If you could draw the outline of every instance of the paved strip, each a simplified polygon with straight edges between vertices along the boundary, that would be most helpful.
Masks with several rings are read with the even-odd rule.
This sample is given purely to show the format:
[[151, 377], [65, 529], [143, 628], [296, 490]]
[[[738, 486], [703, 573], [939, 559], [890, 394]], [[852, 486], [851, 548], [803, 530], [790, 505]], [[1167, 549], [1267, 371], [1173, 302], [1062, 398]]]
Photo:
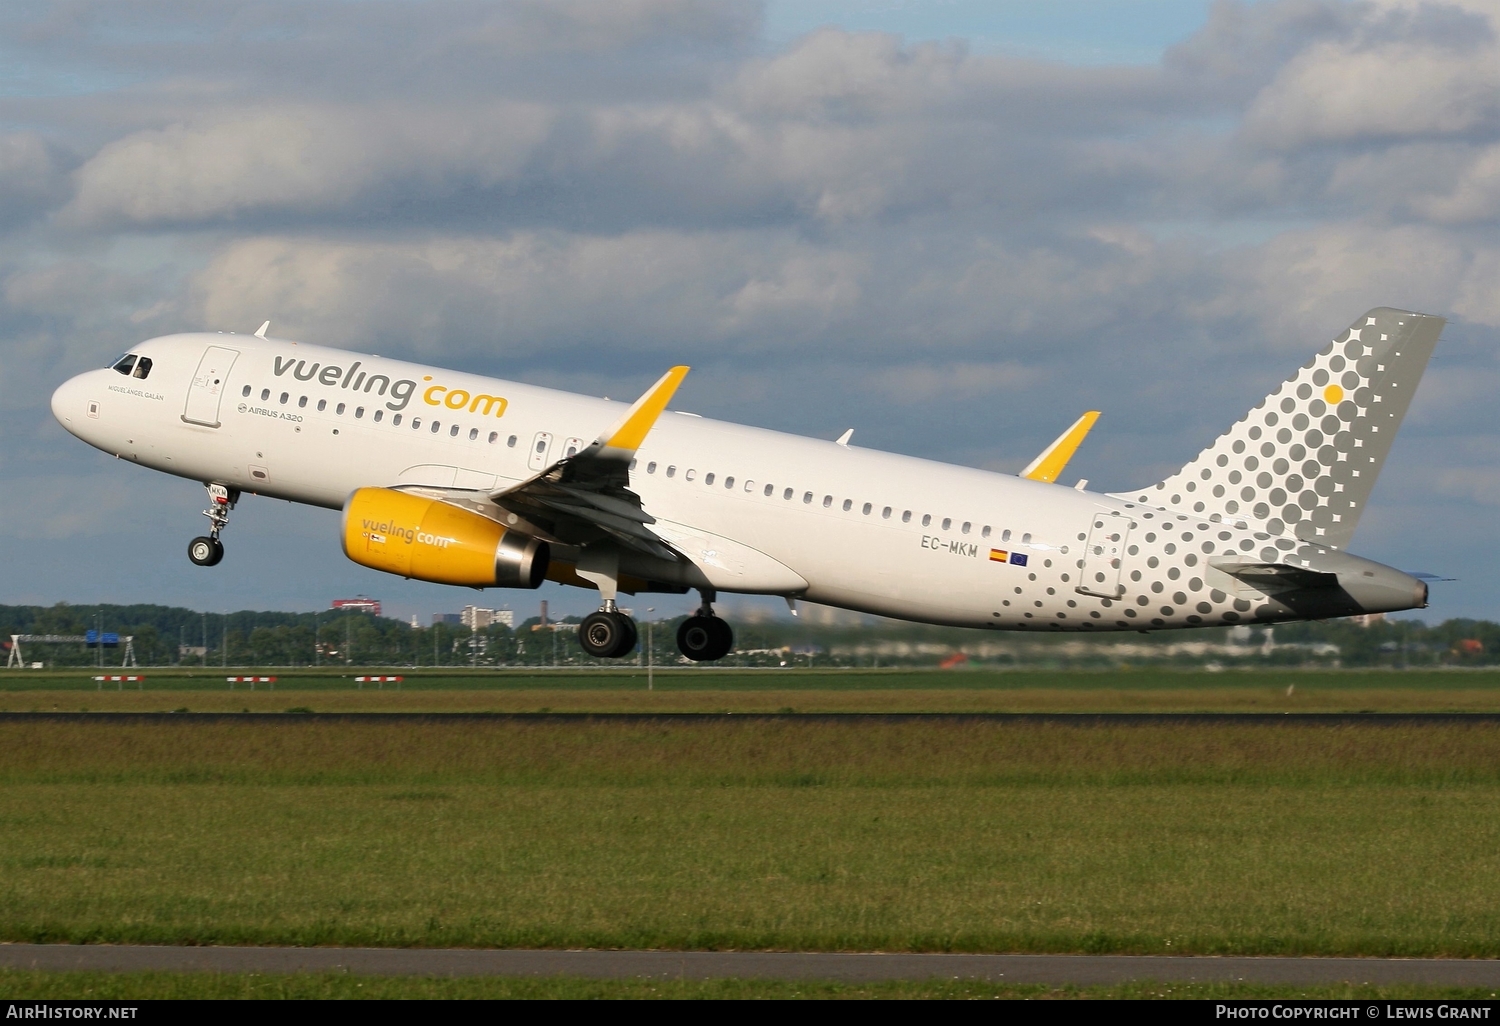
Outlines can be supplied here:
[[344, 973], [383, 976], [473, 976], [689, 979], [744, 978], [854, 982], [948, 978], [1027, 984], [1107, 985], [1133, 981], [1184, 982], [1243, 982], [1296, 985], [1345, 983], [1379, 985], [1410, 983], [1457, 986], [1500, 987], [1500, 960], [1351, 958], [1228, 957], [762, 952], [222, 947], [0, 944], [0, 968], [119, 972], [164, 971], [240, 973]]
[[1273, 713], [988, 713], [984, 712], [898, 713], [746, 713], [492, 712], [330, 712], [326, 713], [228, 712], [48, 712], [0, 712], [0, 722], [142, 722], [157, 723], [250, 722], [304, 723], [312, 721], [333, 722], [459, 722], [470, 721], [656, 723], [696, 723], [716, 721], [772, 721], [868, 723], [879, 722], [990, 722], [1045, 723], [1084, 726], [1154, 724], [1236, 724], [1391, 725], [1461, 723], [1500, 723], [1500, 713], [1469, 712]]

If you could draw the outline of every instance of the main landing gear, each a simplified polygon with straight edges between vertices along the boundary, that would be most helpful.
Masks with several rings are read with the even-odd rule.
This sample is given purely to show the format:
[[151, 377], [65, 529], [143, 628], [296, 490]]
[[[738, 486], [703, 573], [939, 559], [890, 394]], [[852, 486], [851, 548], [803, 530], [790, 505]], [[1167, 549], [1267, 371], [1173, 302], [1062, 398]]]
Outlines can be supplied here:
[[579, 625], [579, 642], [585, 652], [598, 658], [620, 658], [632, 651], [636, 645], [638, 633], [635, 621], [629, 616], [619, 611], [615, 599], [606, 599], [603, 608], [585, 618]]
[[733, 647], [733, 632], [728, 623], [714, 614], [711, 605], [713, 593], [703, 592], [703, 602], [696, 614], [685, 620], [678, 629], [677, 644], [680, 652], [689, 659], [695, 661], [713, 661], [723, 658]]
[[208, 484], [207, 488], [209, 499], [209, 508], [202, 513], [212, 521], [209, 535], [196, 537], [189, 543], [188, 554], [191, 561], [198, 566], [214, 566], [222, 560], [225, 548], [219, 539], [220, 532], [228, 525], [230, 512], [234, 507], [239, 497], [239, 491], [219, 484]]
[[[579, 643], [585, 652], [598, 658], [620, 658], [634, 650], [638, 640], [638, 630], [634, 620], [619, 610], [615, 598], [603, 599], [603, 607], [583, 620], [579, 626]], [[690, 660], [701, 662], [722, 659], [733, 647], [733, 632], [729, 624], [714, 614], [711, 605], [713, 592], [704, 592], [702, 604], [696, 614], [683, 622], [677, 633], [677, 644], [680, 652]]]

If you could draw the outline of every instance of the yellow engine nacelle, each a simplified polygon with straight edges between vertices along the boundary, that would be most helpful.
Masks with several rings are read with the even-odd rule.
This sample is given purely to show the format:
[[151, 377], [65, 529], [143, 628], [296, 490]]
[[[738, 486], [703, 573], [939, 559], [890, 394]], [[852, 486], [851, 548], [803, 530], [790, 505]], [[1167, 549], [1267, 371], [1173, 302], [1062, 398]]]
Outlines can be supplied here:
[[343, 545], [346, 555], [357, 563], [381, 571], [435, 583], [480, 587], [538, 588], [545, 578], [551, 554], [547, 543], [509, 531], [495, 521], [431, 497], [385, 488], [364, 488], [353, 492], [344, 509]]

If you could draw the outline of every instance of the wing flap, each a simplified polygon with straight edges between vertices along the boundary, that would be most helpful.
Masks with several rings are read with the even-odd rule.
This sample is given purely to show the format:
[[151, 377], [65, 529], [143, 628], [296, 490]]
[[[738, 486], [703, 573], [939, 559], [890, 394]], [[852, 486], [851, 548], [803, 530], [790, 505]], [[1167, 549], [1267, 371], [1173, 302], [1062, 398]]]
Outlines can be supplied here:
[[636, 452], [664, 410], [690, 368], [679, 365], [669, 370], [631, 406], [621, 420], [604, 432], [583, 451], [559, 461], [529, 479], [491, 494], [489, 499], [502, 508], [541, 524], [569, 544], [584, 546], [609, 539], [655, 557], [676, 561], [679, 553], [645, 525], [655, 524], [655, 518], [644, 510], [639, 496], [629, 488], [630, 465]]

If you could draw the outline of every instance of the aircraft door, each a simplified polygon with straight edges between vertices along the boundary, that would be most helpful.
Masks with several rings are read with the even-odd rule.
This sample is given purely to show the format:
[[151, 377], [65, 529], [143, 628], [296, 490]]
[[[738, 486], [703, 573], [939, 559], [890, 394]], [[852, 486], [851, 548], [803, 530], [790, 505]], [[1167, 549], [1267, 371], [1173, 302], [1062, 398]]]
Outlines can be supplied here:
[[238, 351], [210, 345], [203, 355], [189, 387], [182, 420], [186, 422], [216, 428], [220, 426], [219, 414], [221, 401], [229, 372], [238, 355]]
[[1089, 534], [1085, 550], [1081, 579], [1076, 591], [1094, 596], [1114, 599], [1123, 595], [1125, 589], [1121, 583], [1123, 560], [1132, 522], [1115, 511], [1100, 510], [1091, 518]]
[[549, 465], [548, 458], [553, 437], [549, 432], [542, 431], [536, 433], [532, 443], [528, 459], [528, 465], [531, 470], [538, 471], [545, 469]]

